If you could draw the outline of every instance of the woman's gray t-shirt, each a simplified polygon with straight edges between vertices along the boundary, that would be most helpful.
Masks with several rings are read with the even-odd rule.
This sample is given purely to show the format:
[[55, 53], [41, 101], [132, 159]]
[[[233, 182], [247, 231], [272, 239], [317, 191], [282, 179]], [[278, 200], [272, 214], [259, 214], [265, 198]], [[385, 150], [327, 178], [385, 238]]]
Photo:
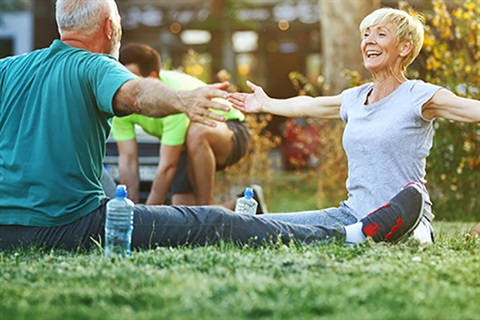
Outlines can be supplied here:
[[392, 93], [387, 97], [372, 104], [366, 105], [367, 97], [373, 88], [373, 82], [361, 86], [345, 90], [341, 95], [341, 105], [340, 114], [346, 125], [343, 136], [343, 144], [348, 160], [348, 178], [346, 184], [348, 198], [345, 203], [359, 219], [364, 217], [369, 213], [390, 200], [407, 182], [416, 182], [426, 185], [426, 159], [432, 146], [433, 134], [433, 121], [424, 119], [422, 115], [422, 107], [441, 87], [418, 80], [410, 80], [403, 83]]

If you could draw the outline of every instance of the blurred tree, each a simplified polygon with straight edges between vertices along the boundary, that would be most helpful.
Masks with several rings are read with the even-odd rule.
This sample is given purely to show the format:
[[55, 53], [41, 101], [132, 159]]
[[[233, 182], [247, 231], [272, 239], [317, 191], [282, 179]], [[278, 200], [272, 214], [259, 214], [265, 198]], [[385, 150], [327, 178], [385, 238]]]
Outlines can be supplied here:
[[211, 32], [212, 36], [209, 51], [212, 57], [212, 73], [215, 74], [222, 70], [227, 70], [231, 77], [230, 81], [236, 83], [237, 68], [236, 61], [236, 55], [234, 51], [232, 37], [234, 30], [244, 29], [247, 30], [259, 30], [260, 24], [256, 21], [244, 20], [238, 19], [238, 11], [243, 9], [259, 7], [260, 3], [247, 0], [210, 0], [211, 6], [211, 12], [209, 17], [202, 27]]
[[380, 0], [344, 0], [340, 1], [332, 0], [319, 0], [321, 16], [320, 22], [323, 53], [324, 58], [323, 69], [323, 75], [325, 76], [326, 88], [331, 94], [338, 94], [344, 89], [349, 86], [349, 80], [345, 77], [339, 77], [345, 69], [354, 70], [358, 70], [364, 78], [368, 76], [367, 70], [364, 71], [360, 47], [359, 24], [365, 16], [374, 10], [380, 7]]
[[37, 49], [47, 47], [51, 44], [53, 40], [59, 37], [56, 24], [55, 17], [55, 0], [32, 0], [33, 5], [34, 19], [34, 48]]
[[210, 52], [212, 56], [212, 63], [213, 73], [215, 73], [223, 67], [227, 68], [231, 72], [233, 71], [232, 66], [224, 65], [224, 58], [229, 56], [223, 52], [230, 47], [228, 39], [230, 35], [229, 29], [226, 27], [230, 24], [226, 23], [226, 16], [227, 0], [218, 0], [212, 1], [212, 5], [211, 18], [215, 23], [212, 29], [212, 37], [210, 45]]

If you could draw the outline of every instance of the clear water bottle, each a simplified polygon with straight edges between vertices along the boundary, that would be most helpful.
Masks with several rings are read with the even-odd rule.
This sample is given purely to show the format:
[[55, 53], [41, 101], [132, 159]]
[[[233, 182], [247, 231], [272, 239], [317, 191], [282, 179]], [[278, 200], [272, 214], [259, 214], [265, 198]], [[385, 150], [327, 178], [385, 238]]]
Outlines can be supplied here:
[[237, 199], [235, 208], [235, 212], [240, 214], [255, 215], [257, 210], [258, 203], [257, 202], [253, 197], [253, 189], [249, 187], [247, 187], [244, 192], [244, 197], [242, 197]]
[[108, 202], [106, 206], [105, 237], [105, 257], [127, 257], [131, 256], [131, 242], [133, 227], [133, 211], [134, 205], [132, 201], [127, 198], [127, 191], [125, 185], [120, 185], [116, 187], [115, 197]]

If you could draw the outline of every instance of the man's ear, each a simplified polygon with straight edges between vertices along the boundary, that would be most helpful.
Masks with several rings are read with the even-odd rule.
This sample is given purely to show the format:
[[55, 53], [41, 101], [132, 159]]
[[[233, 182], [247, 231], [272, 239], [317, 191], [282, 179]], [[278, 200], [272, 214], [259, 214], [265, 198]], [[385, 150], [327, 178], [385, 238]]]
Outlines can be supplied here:
[[114, 32], [113, 22], [111, 18], [109, 17], [105, 19], [104, 28], [104, 33], [106, 37], [110, 40], [112, 39]]

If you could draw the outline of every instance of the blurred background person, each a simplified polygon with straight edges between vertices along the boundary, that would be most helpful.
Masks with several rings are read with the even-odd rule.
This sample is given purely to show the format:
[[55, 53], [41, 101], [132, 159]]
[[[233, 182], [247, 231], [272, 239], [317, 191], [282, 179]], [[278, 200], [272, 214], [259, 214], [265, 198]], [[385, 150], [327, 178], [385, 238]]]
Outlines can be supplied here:
[[[164, 204], [170, 190], [172, 205], [213, 205], [215, 175], [217, 170], [222, 170], [236, 163], [247, 154], [250, 141], [250, 136], [244, 115], [238, 110], [231, 108], [229, 112], [213, 111], [226, 117], [226, 123], [216, 122], [215, 128], [190, 122], [186, 114], [176, 114], [161, 118], [155, 118], [134, 114], [124, 117], [115, 117], [113, 123], [113, 137], [117, 143], [119, 154], [119, 181], [127, 185], [131, 199], [138, 204], [140, 183], [138, 145], [135, 129], [136, 125], [142, 128], [147, 134], [159, 138], [161, 143], [159, 153], [160, 159], [147, 201], [148, 205]], [[122, 47], [120, 51], [120, 62], [133, 73], [142, 77], [158, 78], [170, 87], [181, 90], [186, 90], [206, 86], [204, 82], [181, 72], [161, 70], [161, 58], [159, 53], [148, 45], [137, 43], [131, 43]], [[216, 100], [222, 103], [230, 104], [225, 100]], [[232, 204], [226, 206], [233, 209]]]

